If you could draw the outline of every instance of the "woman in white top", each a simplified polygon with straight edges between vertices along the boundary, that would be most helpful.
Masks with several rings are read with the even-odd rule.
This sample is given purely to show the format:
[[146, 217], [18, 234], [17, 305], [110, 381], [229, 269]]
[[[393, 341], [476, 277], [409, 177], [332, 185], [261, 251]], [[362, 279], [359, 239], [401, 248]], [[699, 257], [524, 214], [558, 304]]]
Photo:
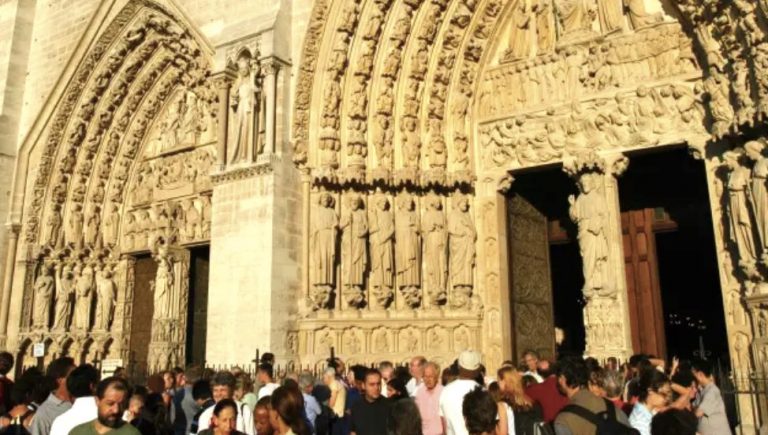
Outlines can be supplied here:
[[499, 383], [494, 381], [488, 385], [488, 392], [497, 404], [498, 412], [498, 417], [496, 431], [496, 435], [515, 435], [514, 418], [514, 414], [509, 404], [505, 401], [503, 393]]

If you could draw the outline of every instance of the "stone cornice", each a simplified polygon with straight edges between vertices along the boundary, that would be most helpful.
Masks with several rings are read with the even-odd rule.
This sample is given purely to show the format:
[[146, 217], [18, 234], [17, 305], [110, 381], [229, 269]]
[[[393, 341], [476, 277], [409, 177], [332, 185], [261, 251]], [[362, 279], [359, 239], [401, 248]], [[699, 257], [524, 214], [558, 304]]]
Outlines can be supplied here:
[[274, 154], [259, 156], [257, 163], [245, 165], [236, 165], [211, 174], [211, 180], [214, 186], [216, 186], [230, 182], [242, 180], [262, 175], [274, 173], [277, 164], [283, 159]]

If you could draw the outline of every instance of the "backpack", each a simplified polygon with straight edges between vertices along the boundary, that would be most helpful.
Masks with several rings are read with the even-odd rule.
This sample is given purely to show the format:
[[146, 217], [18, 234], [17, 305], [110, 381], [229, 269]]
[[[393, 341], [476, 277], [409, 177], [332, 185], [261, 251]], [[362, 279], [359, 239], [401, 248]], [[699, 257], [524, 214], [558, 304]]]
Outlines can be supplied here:
[[616, 409], [612, 402], [605, 399], [606, 410], [598, 413], [594, 413], [583, 407], [571, 404], [566, 406], [561, 412], [568, 412], [576, 415], [588, 421], [596, 426], [596, 435], [641, 435], [638, 430], [623, 424], [616, 419]]

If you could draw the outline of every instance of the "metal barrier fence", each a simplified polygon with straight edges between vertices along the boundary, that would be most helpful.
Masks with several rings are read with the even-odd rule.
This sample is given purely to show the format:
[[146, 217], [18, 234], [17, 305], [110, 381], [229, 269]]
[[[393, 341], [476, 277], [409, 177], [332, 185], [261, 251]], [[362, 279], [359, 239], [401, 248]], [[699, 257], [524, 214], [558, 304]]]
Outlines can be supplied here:
[[766, 415], [766, 406], [768, 402], [768, 374], [760, 372], [729, 370], [717, 363], [714, 370], [715, 383], [719, 388], [724, 400], [729, 421], [736, 435], [755, 435], [755, 431], [745, 428], [743, 422], [768, 423], [768, 415]]

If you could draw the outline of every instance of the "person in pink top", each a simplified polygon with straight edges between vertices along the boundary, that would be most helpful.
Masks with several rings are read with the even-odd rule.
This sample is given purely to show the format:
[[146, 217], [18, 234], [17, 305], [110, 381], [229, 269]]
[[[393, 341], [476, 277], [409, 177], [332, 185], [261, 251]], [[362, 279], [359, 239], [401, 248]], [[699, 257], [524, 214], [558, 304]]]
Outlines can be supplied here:
[[440, 383], [440, 376], [441, 372], [439, 366], [432, 362], [428, 362], [424, 368], [423, 377], [423, 382], [417, 389], [415, 396], [415, 401], [421, 416], [422, 422], [422, 429], [423, 435], [443, 435], [443, 430], [442, 424], [439, 412], [439, 400], [443, 387]]

